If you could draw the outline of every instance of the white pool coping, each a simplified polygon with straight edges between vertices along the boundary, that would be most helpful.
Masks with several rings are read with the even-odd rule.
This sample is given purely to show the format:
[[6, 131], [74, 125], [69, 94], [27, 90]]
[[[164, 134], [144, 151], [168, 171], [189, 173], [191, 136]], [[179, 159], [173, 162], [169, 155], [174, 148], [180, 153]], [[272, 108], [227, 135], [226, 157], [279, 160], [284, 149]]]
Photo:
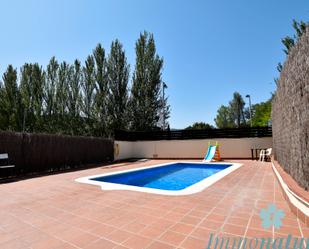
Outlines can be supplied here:
[[[198, 162], [185, 162], [173, 162], [143, 167], [126, 170], [112, 172], [103, 174], [95, 175], [84, 177], [79, 178], [75, 180], [76, 182], [90, 184], [100, 186], [102, 190], [127, 190], [148, 193], [164, 195], [175, 196], [188, 195], [200, 192], [206, 188], [210, 186], [224, 177], [237, 169], [243, 165], [239, 163], [219, 162], [208, 163]], [[175, 191], [169, 190], [163, 190], [145, 187], [141, 187], [129, 185], [112, 183], [106, 182], [102, 182], [90, 179], [95, 178], [114, 175], [124, 173], [138, 171], [145, 169], [156, 168], [156, 167], [167, 166], [176, 163], [187, 163], [208, 165], [215, 164], [221, 164], [225, 165], [228, 164], [232, 164], [229, 167], [198, 182], [184, 189]]]

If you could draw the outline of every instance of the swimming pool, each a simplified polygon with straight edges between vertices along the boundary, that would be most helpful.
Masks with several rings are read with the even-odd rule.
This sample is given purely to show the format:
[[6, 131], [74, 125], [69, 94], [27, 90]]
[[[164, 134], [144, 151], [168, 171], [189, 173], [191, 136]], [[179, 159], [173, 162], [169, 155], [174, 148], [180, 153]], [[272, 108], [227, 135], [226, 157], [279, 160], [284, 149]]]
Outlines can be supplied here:
[[240, 164], [230, 163], [208, 163], [186, 162], [174, 162], [135, 169], [109, 173], [101, 175], [90, 176], [77, 179], [76, 181], [90, 184], [99, 185], [104, 190], [131, 190], [152, 193], [172, 195], [184, 195], [198, 192], [204, 189], [239, 167], [240, 167]]

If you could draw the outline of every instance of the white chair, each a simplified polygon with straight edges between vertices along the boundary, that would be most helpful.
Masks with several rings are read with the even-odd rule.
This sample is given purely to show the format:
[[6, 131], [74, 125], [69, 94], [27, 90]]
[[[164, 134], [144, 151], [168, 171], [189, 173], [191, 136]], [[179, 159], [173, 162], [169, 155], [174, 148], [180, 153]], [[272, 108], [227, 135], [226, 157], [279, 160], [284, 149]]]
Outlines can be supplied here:
[[265, 150], [261, 150], [260, 152], [259, 161], [263, 161], [264, 163], [265, 159], [270, 159], [270, 157], [272, 152], [272, 148], [269, 148]]

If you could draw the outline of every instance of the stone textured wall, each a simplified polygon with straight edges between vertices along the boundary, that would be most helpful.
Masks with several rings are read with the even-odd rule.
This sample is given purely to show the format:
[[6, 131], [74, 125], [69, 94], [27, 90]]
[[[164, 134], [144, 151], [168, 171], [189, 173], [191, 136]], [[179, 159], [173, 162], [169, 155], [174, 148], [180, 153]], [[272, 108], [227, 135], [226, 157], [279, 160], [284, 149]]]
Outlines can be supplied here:
[[275, 158], [284, 169], [288, 173], [297, 181], [299, 185], [309, 191], [309, 27], [307, 27], [307, 32], [301, 38], [295, 47], [291, 50], [285, 63], [278, 82], [277, 90], [272, 105], [273, 144]]

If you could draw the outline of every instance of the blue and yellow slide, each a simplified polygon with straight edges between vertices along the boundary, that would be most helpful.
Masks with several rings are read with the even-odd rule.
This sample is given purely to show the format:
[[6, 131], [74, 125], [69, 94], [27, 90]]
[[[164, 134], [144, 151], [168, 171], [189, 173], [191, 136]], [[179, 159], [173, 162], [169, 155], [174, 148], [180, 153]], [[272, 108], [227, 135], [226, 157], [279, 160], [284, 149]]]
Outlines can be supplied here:
[[209, 143], [207, 154], [205, 156], [203, 162], [211, 162], [212, 160], [219, 161], [220, 161], [221, 158], [220, 157], [219, 146], [217, 142], [216, 145], [212, 145]]

